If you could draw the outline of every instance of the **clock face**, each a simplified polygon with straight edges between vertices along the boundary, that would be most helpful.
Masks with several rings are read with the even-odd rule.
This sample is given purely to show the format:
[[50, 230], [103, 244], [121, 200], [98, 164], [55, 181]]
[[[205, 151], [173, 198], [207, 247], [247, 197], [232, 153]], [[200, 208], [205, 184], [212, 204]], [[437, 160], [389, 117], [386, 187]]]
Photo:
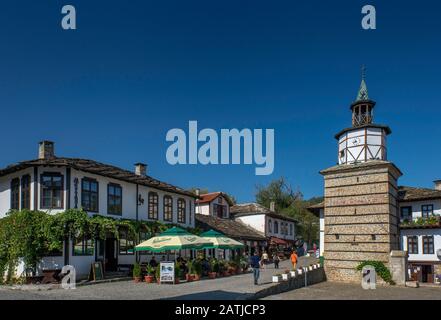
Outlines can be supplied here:
[[351, 143], [355, 146], [360, 144], [360, 138], [356, 138], [352, 139]]

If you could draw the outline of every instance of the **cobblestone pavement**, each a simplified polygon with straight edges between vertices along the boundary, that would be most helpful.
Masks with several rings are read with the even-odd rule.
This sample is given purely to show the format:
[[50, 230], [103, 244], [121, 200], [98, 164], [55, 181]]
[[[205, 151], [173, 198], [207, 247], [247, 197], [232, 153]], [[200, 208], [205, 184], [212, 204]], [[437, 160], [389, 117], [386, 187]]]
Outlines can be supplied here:
[[353, 284], [344, 284], [332, 282], [323, 282], [307, 287], [294, 290], [280, 294], [266, 297], [262, 300], [407, 300], [411, 299], [426, 300], [441, 300], [441, 287], [428, 287], [412, 288], [396, 286], [380, 286], [373, 290], [366, 290], [362, 289], [361, 285]]
[[[98, 299], [134, 299], [138, 300], [151, 299], [209, 299], [213, 300], [238, 299], [243, 299], [259, 290], [263, 289], [272, 285], [271, 280], [272, 275], [277, 273], [272, 264], [261, 270], [260, 284], [256, 287], [253, 283], [252, 273], [243, 274], [229, 277], [210, 280], [205, 280], [188, 283], [182, 283], [178, 285], [164, 284], [160, 285], [154, 284], [139, 283], [135, 284], [133, 281], [127, 281], [81, 286], [73, 290], [56, 289], [39, 291], [35, 290], [19, 290], [6, 287], [0, 287], [0, 299], [12, 299], [16, 300], [31, 299], [43, 299], [48, 300], [67, 299], [83, 299], [87, 300]], [[316, 262], [313, 258], [301, 257], [299, 260], [299, 267]], [[290, 262], [288, 260], [280, 262], [280, 271], [290, 268]]]

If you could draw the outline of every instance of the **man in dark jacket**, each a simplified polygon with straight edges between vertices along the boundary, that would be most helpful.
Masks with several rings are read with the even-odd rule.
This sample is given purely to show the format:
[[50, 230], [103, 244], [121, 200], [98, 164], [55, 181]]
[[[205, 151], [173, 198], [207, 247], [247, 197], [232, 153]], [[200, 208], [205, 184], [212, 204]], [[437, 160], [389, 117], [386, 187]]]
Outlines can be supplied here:
[[260, 274], [260, 257], [257, 251], [256, 250], [254, 254], [250, 259], [250, 264], [253, 269], [254, 283], [256, 285], [258, 285], [258, 281]]

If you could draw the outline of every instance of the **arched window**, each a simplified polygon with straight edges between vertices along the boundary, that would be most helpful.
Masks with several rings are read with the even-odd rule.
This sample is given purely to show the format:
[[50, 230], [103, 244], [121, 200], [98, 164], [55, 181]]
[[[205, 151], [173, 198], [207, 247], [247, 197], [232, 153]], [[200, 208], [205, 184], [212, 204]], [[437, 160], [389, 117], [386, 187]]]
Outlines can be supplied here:
[[269, 219], [268, 224], [268, 228], [269, 232], [273, 233], [272, 232], [272, 221], [273, 220]]
[[275, 221], [274, 224], [274, 233], [276, 233], [276, 235], [279, 231], [278, 232], [279, 226], [277, 221]]
[[172, 217], [173, 213], [173, 201], [171, 196], [165, 195], [163, 199], [163, 207], [164, 221], [173, 221]]
[[148, 218], [151, 219], [157, 220], [158, 218], [158, 194], [154, 192], [149, 192], [148, 197]]
[[178, 212], [177, 211], [178, 216], [178, 222], [181, 223], [185, 223], [186, 219], [186, 203], [184, 199], [180, 198], [179, 200], [178, 198], [178, 208], [177, 206]]

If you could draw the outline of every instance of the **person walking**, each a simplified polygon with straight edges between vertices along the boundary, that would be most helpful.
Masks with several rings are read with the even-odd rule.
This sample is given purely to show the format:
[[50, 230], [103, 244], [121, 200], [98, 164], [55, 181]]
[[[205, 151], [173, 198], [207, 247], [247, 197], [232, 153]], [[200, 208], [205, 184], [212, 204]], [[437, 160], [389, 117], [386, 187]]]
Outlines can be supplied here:
[[279, 264], [280, 260], [278, 254], [277, 256], [277, 252], [274, 252], [273, 257], [274, 267], [275, 269], [279, 269]]
[[262, 255], [262, 266], [264, 269], [267, 264], [269, 260], [269, 256], [267, 252], [265, 250]]
[[307, 256], [308, 256], [308, 254], [307, 250], [308, 246], [306, 242], [303, 243], [303, 247], [304, 255]]
[[291, 255], [290, 258], [293, 268], [294, 271], [297, 270], [297, 265], [298, 257], [295, 251], [293, 250]]
[[253, 256], [250, 258], [250, 262], [251, 266], [253, 269], [254, 284], [257, 285], [258, 285], [258, 280], [260, 276], [260, 266], [261, 260], [259, 256], [257, 251], [255, 251]]

